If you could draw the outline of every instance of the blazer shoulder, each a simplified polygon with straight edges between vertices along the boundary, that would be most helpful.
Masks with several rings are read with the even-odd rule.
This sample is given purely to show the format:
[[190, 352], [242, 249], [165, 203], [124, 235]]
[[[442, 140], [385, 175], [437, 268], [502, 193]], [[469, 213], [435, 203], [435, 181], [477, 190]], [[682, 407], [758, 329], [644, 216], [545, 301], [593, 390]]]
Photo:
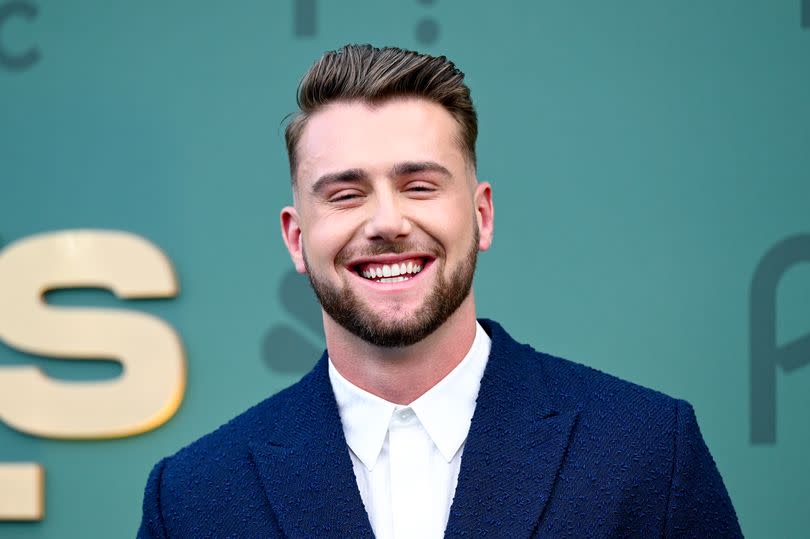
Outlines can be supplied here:
[[[715, 464], [699, 430], [693, 409], [688, 402], [575, 362], [534, 350], [531, 346], [515, 342], [494, 322], [487, 325], [494, 340], [490, 358], [505, 366], [497, 369], [498, 393], [518, 393], [517, 403], [534, 402], [548, 418], [548, 409], [575, 419], [567, 441], [565, 460], [557, 479], [554, 504], [549, 508], [549, 522], [566, 523], [565, 518], [552, 518], [570, 514], [570, 507], [591, 506], [596, 514], [605, 509], [603, 522], [610, 522], [616, 536], [719, 537], [739, 537], [739, 529], [733, 509]], [[583, 535], [579, 529], [571, 534], [558, 530], [548, 536]]]
[[275, 519], [263, 494], [264, 487], [253, 463], [249, 446], [252, 440], [273, 435], [277, 418], [285, 414], [291, 394], [296, 391], [293, 386], [261, 402], [214, 430], [157, 463], [150, 474], [144, 494], [143, 513], [138, 538], [232, 536], [234, 528], [242, 530], [246, 536], [280, 537]]
[[312, 377], [317, 375], [317, 367], [298, 382], [263, 400], [215, 429], [180, 449], [174, 454], [165, 459], [166, 467], [164, 474], [173, 477], [184, 470], [199, 470], [225, 466], [234, 461], [243, 461], [248, 458], [249, 444], [254, 441], [274, 440], [284, 436], [295, 422], [294, 416], [300, 412], [302, 404], [308, 402], [311, 397]]
[[628, 448], [642, 452], [653, 451], [665, 453], [675, 440], [677, 408], [688, 404], [663, 393], [617, 377], [573, 361], [535, 350], [532, 346], [515, 341], [495, 322], [484, 320], [485, 328], [492, 337], [491, 362], [492, 379], [496, 385], [493, 398], [500, 399], [499, 395], [518, 393], [524, 401], [536, 403], [540, 410], [555, 410], [560, 413], [576, 412], [578, 417], [575, 432], [587, 439], [601, 442], [605, 447]]
[[493, 339], [490, 357], [505, 366], [500, 370], [508, 380], [516, 379], [545, 394], [560, 410], [574, 408], [584, 411], [597, 406], [603, 413], [612, 411], [621, 414], [633, 407], [675, 410], [677, 400], [663, 393], [617, 377], [586, 365], [536, 350], [530, 345], [517, 342], [496, 322], [482, 318], [481, 323]]
[[537, 381], [537, 388], [545, 393], [558, 411], [577, 410], [579, 415], [577, 431], [590, 432], [597, 437], [606, 437], [617, 447], [643, 439], [662, 450], [674, 439], [678, 407], [692, 408], [688, 403], [656, 390], [628, 381], [586, 365], [539, 351], [528, 345], [519, 345], [524, 380], [534, 376]]
[[[591, 443], [597, 439], [601, 448], [612, 448], [612, 467], [608, 466], [605, 476], [612, 485], [622, 485], [622, 494], [628, 506], [637, 506], [640, 512], [662, 516], [658, 525], [664, 528], [666, 537], [742, 537], [737, 516], [714, 459], [702, 436], [692, 405], [688, 402], [573, 362], [545, 354], [543, 359], [552, 380], [560, 387], [566, 385], [565, 380], [577, 379], [579, 388], [576, 394], [583, 407], [578, 426], [582, 433], [580, 454], [585, 455], [599, 450]], [[644, 487], [640, 486], [637, 478], [644, 478]]]
[[618, 377], [583, 364], [537, 351], [529, 347], [541, 363], [546, 376], [546, 380], [553, 392], [573, 398], [584, 408], [596, 406], [603, 410], [611, 410], [620, 413], [636, 407], [674, 410], [678, 399], [664, 393]]
[[[319, 387], [318, 382], [312, 383], [313, 370], [297, 383], [264, 400], [207, 434], [160, 461], [152, 470], [144, 495], [144, 513], [140, 537], [185, 536], [212, 536], [209, 532], [237, 521], [245, 522], [273, 529], [275, 525], [264, 497], [256, 494], [265, 492], [250, 449], [251, 442], [283, 439], [284, 432], [295, 431], [295, 425], [303, 403], [314, 393], [313, 387]], [[201, 530], [194, 534], [188, 530]]]

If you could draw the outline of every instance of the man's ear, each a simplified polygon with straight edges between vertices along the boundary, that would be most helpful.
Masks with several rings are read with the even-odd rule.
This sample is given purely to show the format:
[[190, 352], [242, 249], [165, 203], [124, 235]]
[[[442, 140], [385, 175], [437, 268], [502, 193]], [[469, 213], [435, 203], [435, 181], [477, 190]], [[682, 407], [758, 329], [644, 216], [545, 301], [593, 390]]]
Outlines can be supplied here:
[[490, 247], [493, 240], [494, 228], [494, 210], [491, 185], [487, 182], [480, 182], [476, 187], [474, 198], [476, 217], [479, 230], [479, 243], [478, 247], [480, 251], [486, 251]]
[[296, 271], [303, 274], [307, 273], [303, 255], [302, 232], [300, 226], [299, 216], [295, 208], [291, 206], [282, 208], [280, 216], [282, 238], [287, 248], [295, 267]]

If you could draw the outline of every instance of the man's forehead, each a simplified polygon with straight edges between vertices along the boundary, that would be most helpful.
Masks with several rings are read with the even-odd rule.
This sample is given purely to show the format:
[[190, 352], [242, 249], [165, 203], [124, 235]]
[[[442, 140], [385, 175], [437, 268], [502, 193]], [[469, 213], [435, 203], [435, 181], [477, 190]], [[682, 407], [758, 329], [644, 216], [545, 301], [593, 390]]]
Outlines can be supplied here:
[[297, 174], [298, 181], [311, 180], [324, 172], [347, 168], [378, 169], [389, 168], [398, 162], [411, 161], [433, 161], [441, 163], [449, 168], [465, 159], [460, 141], [460, 128], [454, 118], [439, 104], [421, 98], [397, 98], [374, 104], [358, 101], [332, 103], [313, 114], [307, 121], [297, 148], [299, 164]]

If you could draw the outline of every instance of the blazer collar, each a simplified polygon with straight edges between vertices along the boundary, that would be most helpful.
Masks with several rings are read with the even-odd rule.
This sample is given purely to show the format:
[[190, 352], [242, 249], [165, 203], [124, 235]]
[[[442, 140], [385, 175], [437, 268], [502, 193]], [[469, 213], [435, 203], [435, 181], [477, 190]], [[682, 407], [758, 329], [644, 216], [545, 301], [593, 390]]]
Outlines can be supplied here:
[[292, 538], [333, 537], [374, 538], [366, 511], [359, 493], [333, 392], [328, 378], [327, 357], [325, 352], [312, 371], [297, 384], [280, 395], [285, 401], [275, 409], [285, 414], [275, 419], [277, 423], [270, 440], [252, 441], [249, 446], [268, 499], [286, 536]]
[[[579, 410], [559, 405], [545, 378], [541, 356], [529, 347], [516, 343], [495, 321], [479, 320], [492, 340], [490, 357], [482, 379], [473, 419], [465, 445], [458, 482], [445, 537], [529, 537], [539, 521], [550, 495]], [[268, 498], [286, 535], [292, 537], [374, 537], [358, 490], [334, 395], [329, 381], [327, 358], [325, 352], [315, 368], [296, 385], [274, 398], [282, 401], [274, 408], [285, 413], [274, 420], [276, 424], [270, 439], [250, 442], [250, 449]]]
[[482, 380], [474, 416], [462, 457], [459, 478], [444, 537], [499, 537], [522, 538], [531, 536], [543, 514], [569, 442], [570, 434], [578, 413], [576, 408], [565, 407], [558, 401], [545, 376], [541, 355], [528, 346], [517, 343], [496, 322], [481, 320], [482, 325], [492, 339], [490, 358]]

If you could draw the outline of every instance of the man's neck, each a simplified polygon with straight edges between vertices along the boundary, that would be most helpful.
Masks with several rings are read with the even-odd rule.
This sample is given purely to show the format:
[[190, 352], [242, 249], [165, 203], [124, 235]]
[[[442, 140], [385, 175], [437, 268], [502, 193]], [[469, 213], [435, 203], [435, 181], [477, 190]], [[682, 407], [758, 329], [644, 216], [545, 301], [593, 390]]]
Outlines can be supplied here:
[[390, 402], [408, 405], [431, 388], [453, 370], [463, 359], [471, 348], [476, 331], [475, 305], [472, 291], [462, 304], [445, 323], [422, 341], [406, 347], [388, 348], [373, 345], [350, 333], [324, 313], [324, 326], [328, 351], [331, 361], [341, 375], [355, 385]]

